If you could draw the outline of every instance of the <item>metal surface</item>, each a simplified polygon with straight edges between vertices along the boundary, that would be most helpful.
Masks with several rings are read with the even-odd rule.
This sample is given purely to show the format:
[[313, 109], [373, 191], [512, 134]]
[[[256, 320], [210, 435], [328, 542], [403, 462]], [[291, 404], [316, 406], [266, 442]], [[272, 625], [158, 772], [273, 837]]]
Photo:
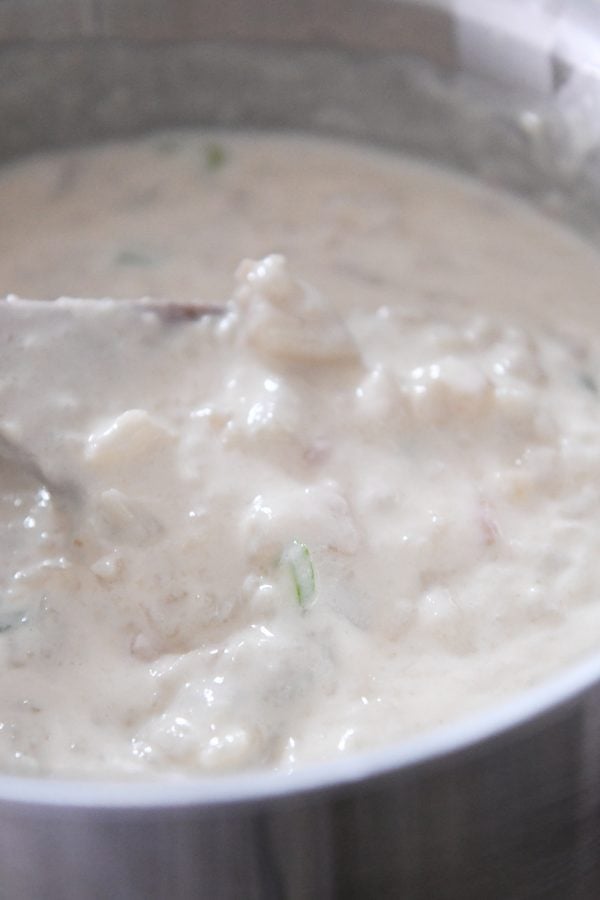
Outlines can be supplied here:
[[[165, 125], [207, 124], [302, 129], [370, 140], [450, 164], [518, 193], [597, 240], [600, 219], [600, 91], [596, 66], [600, 50], [600, 7], [592, 1], [452, 0], [426, 3], [377, 0], [0, 0], [0, 159], [42, 148], [130, 134]], [[70, 784], [0, 778], [0, 900], [184, 900], [410, 898], [417, 900], [583, 899], [600, 897], [600, 663], [597, 659], [499, 711], [411, 743], [285, 777], [260, 774], [185, 783], [136, 785]]]

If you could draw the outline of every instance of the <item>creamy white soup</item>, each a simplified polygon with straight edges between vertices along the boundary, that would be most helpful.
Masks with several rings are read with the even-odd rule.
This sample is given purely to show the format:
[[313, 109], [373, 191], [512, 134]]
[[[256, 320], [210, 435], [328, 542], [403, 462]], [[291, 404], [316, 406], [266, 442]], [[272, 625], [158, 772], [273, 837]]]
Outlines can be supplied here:
[[7, 165], [0, 173], [0, 291], [10, 296], [0, 306], [0, 768], [11, 773], [98, 777], [211, 774], [260, 767], [282, 771], [406, 737], [502, 701], [600, 646], [600, 358], [597, 339], [600, 262], [584, 244], [504, 197], [449, 174], [374, 150], [290, 136], [202, 134], [193, 131], [62, 153]]

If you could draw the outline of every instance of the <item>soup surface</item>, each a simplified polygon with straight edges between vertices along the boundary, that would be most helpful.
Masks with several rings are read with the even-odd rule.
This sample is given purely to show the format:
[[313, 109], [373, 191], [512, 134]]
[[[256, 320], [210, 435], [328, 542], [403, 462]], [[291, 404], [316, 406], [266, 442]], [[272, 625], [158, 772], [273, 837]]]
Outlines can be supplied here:
[[[259, 766], [283, 771], [407, 736], [501, 701], [600, 646], [600, 359], [596, 337], [600, 262], [588, 247], [513, 202], [449, 174], [372, 150], [290, 136], [191, 134], [169, 134], [19, 162], [0, 172], [0, 292], [35, 299], [115, 297], [42, 303], [12, 298], [0, 304], [0, 768], [22, 774], [117, 776], [216, 773]], [[118, 302], [144, 296], [155, 298], [145, 304]]]

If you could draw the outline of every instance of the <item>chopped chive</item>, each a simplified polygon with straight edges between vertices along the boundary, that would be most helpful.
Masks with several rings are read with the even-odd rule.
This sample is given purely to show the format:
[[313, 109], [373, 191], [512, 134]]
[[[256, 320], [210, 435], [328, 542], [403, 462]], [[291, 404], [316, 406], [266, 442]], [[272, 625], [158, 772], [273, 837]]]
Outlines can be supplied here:
[[581, 372], [579, 376], [579, 380], [582, 386], [591, 393], [596, 394], [599, 392], [597, 383], [593, 376], [587, 372]]
[[26, 623], [26, 617], [22, 611], [19, 612], [5, 615], [4, 617], [0, 616], [0, 634], [8, 632], [20, 625]]
[[114, 259], [115, 264], [123, 266], [142, 267], [152, 266], [156, 261], [149, 253], [132, 248], [125, 248], [118, 252]]
[[226, 161], [226, 153], [224, 148], [221, 144], [214, 142], [207, 144], [205, 151], [205, 158], [206, 166], [209, 171], [215, 171], [222, 167]]
[[309, 551], [306, 545], [294, 540], [285, 550], [282, 559], [287, 565], [291, 575], [295, 590], [297, 601], [303, 609], [315, 598], [316, 585], [314, 569]]

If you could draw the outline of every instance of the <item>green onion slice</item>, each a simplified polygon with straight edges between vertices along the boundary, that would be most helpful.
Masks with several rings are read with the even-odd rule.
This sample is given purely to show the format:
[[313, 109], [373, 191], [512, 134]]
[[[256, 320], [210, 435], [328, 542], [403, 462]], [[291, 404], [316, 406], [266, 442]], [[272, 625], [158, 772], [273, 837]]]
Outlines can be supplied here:
[[205, 156], [206, 165], [209, 171], [214, 171], [220, 169], [226, 161], [226, 153], [224, 147], [218, 143], [212, 142], [206, 147]]
[[300, 606], [304, 609], [314, 599], [316, 588], [315, 573], [308, 547], [300, 542], [294, 541], [285, 549], [282, 559], [289, 569], [294, 586], [297, 600]]

